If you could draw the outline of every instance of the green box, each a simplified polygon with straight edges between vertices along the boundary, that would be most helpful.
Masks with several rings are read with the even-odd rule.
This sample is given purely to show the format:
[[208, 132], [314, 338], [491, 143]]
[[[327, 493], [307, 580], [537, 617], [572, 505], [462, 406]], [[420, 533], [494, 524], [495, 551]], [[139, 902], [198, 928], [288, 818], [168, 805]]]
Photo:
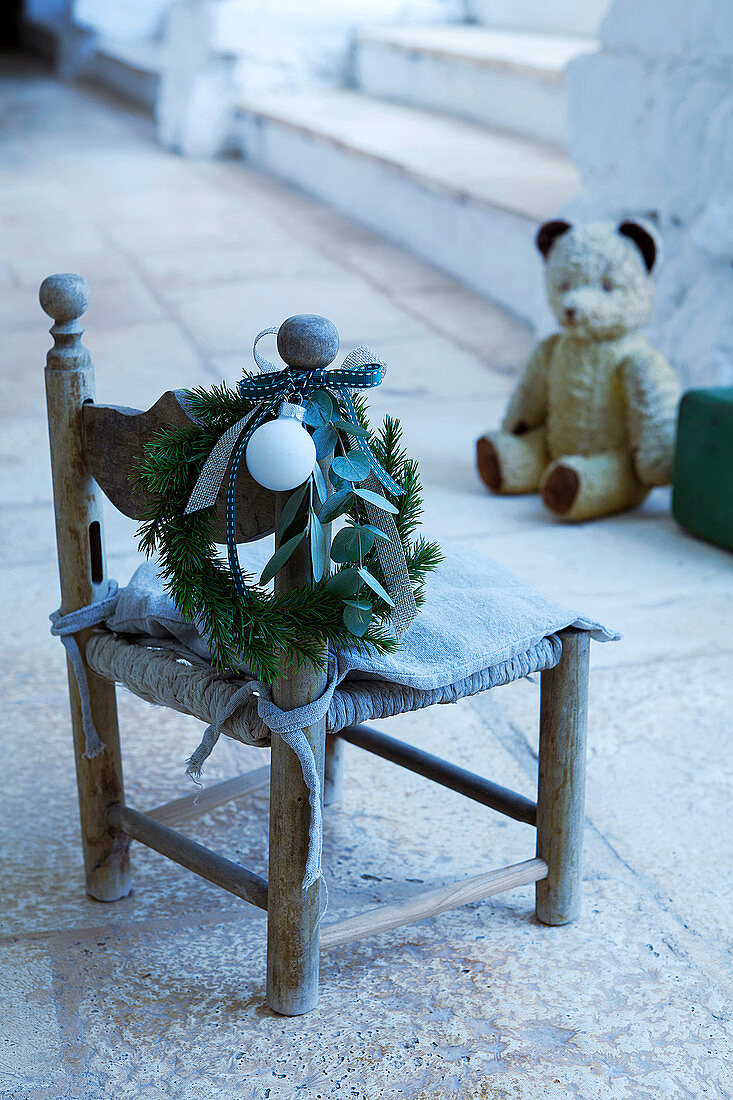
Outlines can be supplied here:
[[673, 481], [672, 509], [675, 518], [681, 526], [695, 535], [733, 550], [733, 387], [687, 391], [680, 401]]

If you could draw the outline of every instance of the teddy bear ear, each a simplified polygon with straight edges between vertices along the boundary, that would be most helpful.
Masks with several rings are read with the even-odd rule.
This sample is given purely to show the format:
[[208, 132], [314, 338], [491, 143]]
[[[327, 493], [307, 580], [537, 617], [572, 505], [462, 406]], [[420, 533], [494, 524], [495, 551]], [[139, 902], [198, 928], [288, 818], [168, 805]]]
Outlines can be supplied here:
[[571, 224], [563, 220], [551, 220], [541, 225], [537, 233], [535, 242], [537, 247], [543, 258], [547, 259], [549, 252], [556, 239], [572, 228]]
[[626, 220], [619, 224], [618, 233], [633, 241], [641, 253], [648, 272], [652, 271], [656, 262], [660, 248], [660, 242], [651, 227], [638, 221]]

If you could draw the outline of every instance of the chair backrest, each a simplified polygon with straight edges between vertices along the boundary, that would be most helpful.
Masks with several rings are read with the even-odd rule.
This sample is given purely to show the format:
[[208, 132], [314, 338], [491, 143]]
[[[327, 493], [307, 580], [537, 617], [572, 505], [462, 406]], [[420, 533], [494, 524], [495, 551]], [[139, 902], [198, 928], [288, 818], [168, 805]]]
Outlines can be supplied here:
[[[94, 373], [90, 355], [80, 340], [84, 331], [80, 321], [89, 303], [89, 286], [79, 275], [64, 274], [47, 277], [40, 288], [40, 301], [45, 312], [55, 320], [51, 330], [55, 345], [47, 354], [46, 383], [57, 536], [62, 595], [62, 610], [66, 613], [105, 597], [107, 589], [102, 520], [97, 484], [116, 508], [130, 518], [142, 518], [145, 505], [144, 493], [135, 485], [134, 472], [144, 453], [144, 446], [163, 428], [191, 423], [173, 392], [165, 392], [148, 411], [94, 404]], [[249, 542], [271, 534], [289, 493], [275, 493], [255, 483], [242, 462], [237, 480], [237, 542]], [[277, 684], [281, 705], [293, 707], [316, 696], [323, 686], [323, 675], [293, 667]], [[307, 539], [274, 578], [278, 595], [313, 582]], [[217, 501], [214, 541], [226, 543], [225, 500]]]
[[[127, 517], [141, 519], [145, 508], [145, 495], [133, 475], [143, 457], [145, 446], [164, 428], [190, 425], [190, 421], [173, 392], [167, 390], [147, 412], [119, 406], [85, 403], [82, 412], [84, 453], [90, 472], [111, 503]], [[237, 541], [241, 543], [255, 540], [272, 533], [275, 525], [276, 495], [253, 480], [242, 462], [237, 477], [236, 495], [237, 499], [236, 518]], [[217, 501], [214, 528], [214, 542], [226, 543], [225, 493], [221, 492]]]

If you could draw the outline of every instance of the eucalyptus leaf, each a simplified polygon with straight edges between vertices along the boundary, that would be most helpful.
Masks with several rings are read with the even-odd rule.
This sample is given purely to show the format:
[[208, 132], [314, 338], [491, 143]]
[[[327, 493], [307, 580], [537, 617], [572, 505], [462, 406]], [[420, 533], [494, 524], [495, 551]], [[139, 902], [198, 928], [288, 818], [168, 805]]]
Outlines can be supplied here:
[[331, 559], [337, 563], [348, 562], [358, 562], [368, 555], [374, 546], [375, 538], [373, 534], [358, 526], [349, 526], [338, 532], [333, 540], [331, 551]]
[[350, 632], [357, 637], [361, 637], [367, 632], [372, 616], [372, 610], [370, 605], [363, 601], [346, 601], [344, 606], [343, 617], [344, 624]]
[[367, 478], [372, 471], [368, 460], [362, 452], [357, 450], [352, 450], [343, 456], [337, 456], [332, 463], [332, 468], [338, 476], [349, 482], [358, 482]]
[[302, 542], [306, 534], [306, 528], [304, 530], [281, 545], [267, 563], [264, 568], [260, 578], [260, 584], [267, 584], [287, 562], [290, 558], [299, 544]]
[[[278, 537], [282, 539], [283, 536], [296, 518], [298, 511], [308, 488], [307, 482], [294, 491], [285, 503], [278, 522], [277, 529]], [[305, 527], [305, 518], [302, 519]]]
[[328, 471], [328, 479], [331, 484], [336, 490], [340, 490], [346, 488], [351, 492], [351, 485], [346, 481], [335, 473], [331, 464]]
[[327, 581], [325, 586], [328, 591], [335, 595], [342, 596], [355, 596], [360, 586], [361, 581], [357, 570], [353, 568], [347, 568], [331, 576]]
[[330, 395], [325, 390], [319, 390], [314, 393], [306, 405], [305, 409], [304, 420], [308, 426], [316, 428], [328, 425], [334, 414], [333, 402]]
[[394, 602], [379, 581], [364, 567], [358, 568], [358, 574], [365, 583], [386, 603], [390, 606], [394, 606]]
[[322, 524], [330, 523], [339, 516], [345, 513], [349, 508], [353, 499], [352, 488], [348, 488], [339, 490], [329, 497], [322, 506], [319, 512], [318, 517]]
[[349, 420], [337, 419], [332, 421], [333, 427], [345, 432], [354, 437], [368, 437], [370, 433], [360, 425]]
[[326, 533], [312, 508], [309, 514], [309, 532], [311, 560], [313, 579], [316, 583], [322, 579], [326, 565]]
[[326, 424], [317, 428], [313, 434], [313, 441], [316, 448], [316, 456], [319, 461], [325, 458], [332, 453], [338, 440], [337, 434], [330, 424]]
[[359, 487], [354, 487], [354, 491], [359, 497], [384, 511], [394, 514], [398, 514], [398, 508], [381, 495], [370, 490]]
[[320, 503], [324, 503], [328, 496], [328, 490], [323, 472], [317, 462], [312, 472], [313, 479]]

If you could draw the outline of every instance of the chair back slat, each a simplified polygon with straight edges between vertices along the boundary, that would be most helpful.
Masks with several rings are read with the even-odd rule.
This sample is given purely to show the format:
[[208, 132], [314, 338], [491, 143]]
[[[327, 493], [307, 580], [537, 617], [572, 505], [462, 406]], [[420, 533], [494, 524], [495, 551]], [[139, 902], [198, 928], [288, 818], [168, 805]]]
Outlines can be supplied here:
[[[189, 420], [172, 391], [168, 391], [147, 411], [109, 405], [86, 404], [83, 409], [84, 447], [87, 464], [94, 478], [111, 503], [123, 514], [134, 519], [141, 519], [146, 509], [146, 492], [136, 483], [135, 472], [144, 456], [144, 447], [164, 428], [189, 425]], [[238, 542], [250, 542], [272, 533], [274, 529], [275, 501], [274, 494], [254, 481], [242, 462], [237, 479], [237, 498], [236, 525]], [[221, 490], [216, 507], [213, 541], [226, 544], [225, 488]]]

